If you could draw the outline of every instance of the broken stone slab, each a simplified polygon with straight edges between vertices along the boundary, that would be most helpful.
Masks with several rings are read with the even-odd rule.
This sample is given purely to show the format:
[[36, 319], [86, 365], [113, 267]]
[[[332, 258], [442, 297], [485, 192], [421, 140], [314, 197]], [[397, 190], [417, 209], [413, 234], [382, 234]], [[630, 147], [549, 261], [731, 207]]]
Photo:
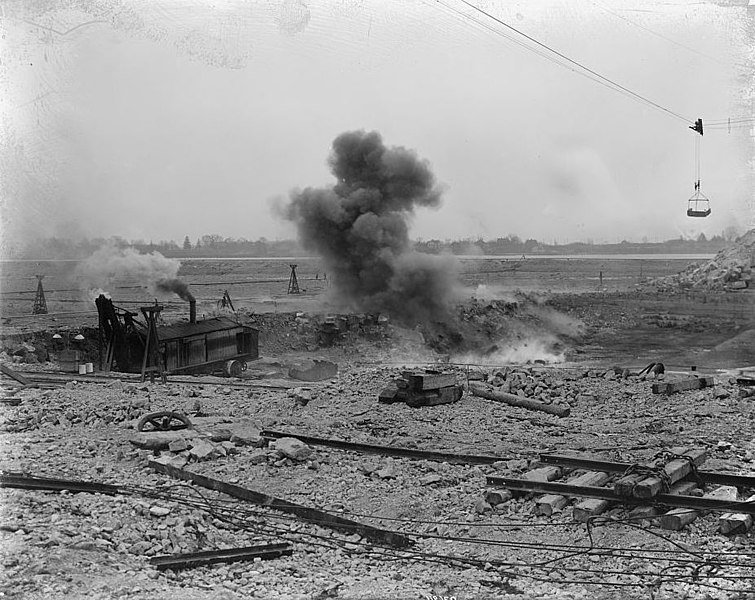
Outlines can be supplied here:
[[153, 459], [155, 462], [177, 468], [183, 468], [188, 463], [188, 459], [184, 456], [180, 455], [162, 455]]
[[239, 446], [263, 447], [265, 444], [265, 440], [261, 435], [260, 429], [250, 424], [242, 424], [231, 427], [231, 436], [229, 441]]
[[220, 456], [221, 452], [211, 443], [206, 440], [199, 438], [193, 445], [189, 452], [189, 456], [197, 461], [208, 460]]
[[336, 377], [338, 370], [337, 364], [329, 361], [321, 360], [310, 360], [295, 365], [290, 368], [288, 373], [291, 378], [303, 381], [320, 381]]
[[168, 449], [171, 442], [174, 442], [180, 439], [191, 440], [199, 437], [199, 433], [192, 430], [182, 430], [178, 431], [168, 431], [162, 432], [158, 431], [152, 432], [138, 432], [131, 436], [129, 440], [132, 444], [140, 448], [151, 450], [157, 450]]
[[494, 507], [504, 503], [513, 498], [513, 493], [509, 490], [497, 490], [495, 491], [486, 491], [484, 495], [484, 500], [490, 505]]
[[[719, 531], [725, 535], [744, 533], [748, 531], [752, 526], [754, 520], [753, 515], [749, 514], [735, 513], [724, 513], [719, 519]], [[751, 503], [755, 503], [755, 495], [752, 495], [744, 501]]]
[[296, 403], [302, 406], [306, 406], [313, 398], [312, 393], [310, 390], [303, 388], [295, 388], [288, 390], [287, 395], [295, 400]]
[[373, 474], [382, 479], [392, 479], [396, 478], [396, 472], [395, 467], [393, 461], [387, 460], [381, 468], [374, 470]]
[[221, 442], [230, 441], [233, 434], [229, 428], [221, 427], [217, 428], [208, 429], [207, 434], [211, 442]]
[[386, 404], [391, 404], [396, 402], [400, 402], [403, 400], [398, 396], [399, 392], [398, 387], [394, 384], [382, 389], [378, 397], [378, 402]]
[[171, 452], [175, 452], [177, 453], [182, 451], [187, 450], [192, 446], [184, 437], [179, 438], [179, 439], [172, 441], [168, 444], [168, 448]]
[[298, 461], [304, 461], [310, 458], [313, 454], [313, 450], [303, 442], [295, 438], [287, 437], [289, 438], [280, 438], [275, 441], [275, 449], [279, 455]]
[[532, 470], [523, 474], [522, 478], [528, 481], [532, 481], [549, 482], [559, 478], [562, 474], [562, 468], [557, 466], [549, 465]]
[[607, 510], [610, 505], [609, 501], [603, 499], [589, 498], [590, 499], [585, 499], [576, 504], [573, 509], [573, 517], [575, 521], [582, 522], [587, 522], [592, 517], [600, 514]]

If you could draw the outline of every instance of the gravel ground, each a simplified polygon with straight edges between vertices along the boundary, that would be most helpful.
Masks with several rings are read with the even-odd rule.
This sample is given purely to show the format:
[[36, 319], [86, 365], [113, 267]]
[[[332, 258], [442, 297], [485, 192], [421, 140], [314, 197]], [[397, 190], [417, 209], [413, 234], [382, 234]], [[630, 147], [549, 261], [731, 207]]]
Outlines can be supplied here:
[[[342, 361], [336, 379], [307, 385], [310, 401], [304, 406], [295, 400], [300, 391], [229, 387], [196, 377], [197, 384], [70, 383], [61, 388], [20, 391], [21, 405], [0, 407], [1, 469], [43, 476], [90, 480], [126, 486], [129, 494], [115, 496], [2, 489], [0, 594], [7, 598], [307, 598], [669, 598], [752, 598], [755, 578], [752, 532], [727, 538], [717, 533], [715, 515], [705, 515], [680, 532], [663, 531], [646, 522], [632, 525], [622, 522], [628, 511], [617, 507], [606, 514], [616, 520], [591, 527], [593, 551], [585, 524], [574, 524], [569, 506], [551, 517], [534, 516], [532, 497], [519, 497], [494, 507], [484, 502], [486, 474], [520, 475], [535, 465], [538, 451], [582, 450], [618, 461], [644, 461], [665, 447], [685, 445], [709, 449], [705, 469], [741, 473], [752, 472], [755, 405], [722, 376], [715, 388], [668, 396], [652, 395], [651, 382], [617, 377], [612, 371], [524, 366], [504, 373], [511, 390], [570, 405], [571, 415], [563, 419], [466, 395], [456, 404], [417, 408], [377, 403], [377, 392], [401, 372], [401, 368]], [[417, 543], [409, 550], [385, 549], [355, 534], [340, 533], [200, 488], [187, 486], [147, 466], [158, 454], [185, 464], [189, 470], [369, 524], [410, 534]], [[284, 457], [278, 449], [228, 439], [237, 428], [279, 430], [367, 443], [501, 457], [494, 465], [462, 465], [368, 455], [315, 446], [300, 460]], [[214, 433], [213, 452], [199, 460], [189, 451], [174, 453], [136, 447], [135, 419], [158, 409], [190, 412], [200, 432]], [[234, 563], [177, 571], [158, 571], [148, 562], [152, 556], [235, 547], [282, 539], [293, 543], [293, 555], [268, 561]], [[469, 372], [458, 370], [462, 383]]]

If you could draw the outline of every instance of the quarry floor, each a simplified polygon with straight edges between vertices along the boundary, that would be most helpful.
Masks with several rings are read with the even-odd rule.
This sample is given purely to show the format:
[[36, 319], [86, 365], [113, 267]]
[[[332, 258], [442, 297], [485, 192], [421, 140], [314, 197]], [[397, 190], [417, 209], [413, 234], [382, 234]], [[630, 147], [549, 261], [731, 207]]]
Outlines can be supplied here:
[[[0, 594], [5, 598], [132, 598], [136, 599], [349, 598], [753, 598], [753, 532], [728, 538], [717, 533], [715, 515], [707, 515], [678, 533], [622, 523], [627, 511], [619, 507], [608, 512], [616, 521], [591, 529], [572, 523], [569, 508], [551, 517], [534, 516], [532, 498], [515, 499], [484, 513], [475, 509], [487, 488], [485, 474], [519, 475], [533, 465], [539, 452], [577, 450], [619, 461], [641, 461], [668, 447], [684, 445], [709, 449], [706, 469], [752, 474], [754, 457], [755, 403], [739, 396], [729, 376], [753, 364], [753, 295], [749, 293], [664, 296], [594, 292], [539, 296], [519, 305], [527, 318], [512, 317], [507, 330], [520, 340], [541, 335], [566, 362], [558, 365], [529, 364], [521, 367], [572, 399], [570, 416], [562, 419], [490, 402], [467, 394], [456, 404], [418, 408], [377, 403], [377, 393], [408, 364], [447, 360], [451, 357], [429, 351], [413, 335], [398, 330], [381, 340], [353, 340], [343, 347], [309, 350], [288, 313], [258, 314], [264, 359], [253, 365], [241, 388], [211, 377], [198, 377], [189, 384], [69, 384], [62, 388], [19, 391], [20, 406], [0, 405], [0, 469], [33, 475], [88, 480], [164, 490], [177, 482], [146, 466], [155, 453], [133, 446], [134, 420], [147, 411], [177, 409], [218, 425], [248, 423], [256, 427], [377, 444], [502, 457], [495, 466], [460, 465], [375, 456], [317, 447], [308, 461], [283, 460], [261, 448], [239, 447], [237, 453], [188, 465], [191, 470], [368, 523], [416, 535], [418, 557], [374, 552], [355, 539], [263, 511], [250, 513], [244, 527], [230, 526], [200, 507], [135, 495], [117, 497], [3, 489], [0, 534]], [[147, 561], [153, 555], [249, 545], [272, 536], [293, 542], [294, 555], [269, 561], [159, 572]], [[691, 365], [716, 376], [716, 388], [667, 396], [652, 395], [649, 381], [605, 377], [609, 366], [641, 367], [658, 360], [667, 364], [669, 381], [685, 375]], [[688, 559], [691, 551], [709, 557], [722, 552], [748, 565], [705, 571], [692, 582], [689, 567], [672, 569], [672, 561], [649, 552], [658, 548]], [[340, 365], [337, 377], [323, 382], [305, 383], [286, 379], [287, 366], [303, 357], [332, 359]], [[286, 388], [307, 387], [314, 398], [305, 406], [296, 403]], [[589, 547], [591, 533], [594, 546], [609, 549], [598, 555], [564, 552], [563, 547]], [[480, 561], [480, 566], [454, 565], [436, 555], [462, 556]], [[495, 342], [480, 319], [470, 319], [479, 335]], [[212, 507], [225, 502], [223, 495], [202, 490]], [[485, 565], [498, 559], [509, 562], [507, 569]], [[13, 368], [54, 369], [53, 363]], [[670, 569], [678, 578], [657, 579]], [[487, 307], [481, 300], [473, 316]], [[466, 366], [456, 370], [463, 380]]]

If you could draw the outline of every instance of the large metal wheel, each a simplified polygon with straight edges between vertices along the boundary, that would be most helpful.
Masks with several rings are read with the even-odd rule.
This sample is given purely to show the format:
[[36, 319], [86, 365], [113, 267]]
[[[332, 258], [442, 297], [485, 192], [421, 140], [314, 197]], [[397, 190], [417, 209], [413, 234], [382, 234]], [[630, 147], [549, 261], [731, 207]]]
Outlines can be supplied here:
[[143, 432], [160, 431], [171, 431], [192, 428], [192, 424], [186, 416], [176, 412], [168, 411], [162, 411], [160, 412], [150, 413], [142, 417], [137, 424], [137, 431]]

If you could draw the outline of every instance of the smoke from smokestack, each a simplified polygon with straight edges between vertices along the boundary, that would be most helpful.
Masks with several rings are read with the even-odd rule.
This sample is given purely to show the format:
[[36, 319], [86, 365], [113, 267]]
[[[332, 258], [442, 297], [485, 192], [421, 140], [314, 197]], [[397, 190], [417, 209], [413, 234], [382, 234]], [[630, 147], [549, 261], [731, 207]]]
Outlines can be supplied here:
[[78, 265], [75, 271], [75, 277], [89, 290], [96, 289], [103, 290], [112, 287], [116, 279], [130, 278], [147, 286], [153, 295], [164, 296], [169, 293], [174, 293], [187, 301], [194, 300], [187, 284], [177, 277], [181, 262], [165, 257], [157, 252], [142, 254], [131, 248], [119, 248], [110, 244], [100, 248]]
[[415, 323], [437, 317], [445, 311], [455, 285], [456, 262], [453, 258], [422, 254], [412, 251], [408, 233], [408, 220], [417, 206], [437, 207], [440, 203], [440, 192], [427, 161], [419, 159], [414, 152], [402, 147], [385, 147], [379, 132], [354, 131], [343, 133], [335, 139], [329, 164], [338, 183], [326, 188], [309, 188], [291, 193], [291, 201], [284, 209], [284, 217], [296, 223], [300, 240], [305, 248], [316, 251], [323, 259], [338, 293], [365, 311], [385, 312], [406, 323]]
[[162, 279], [155, 282], [154, 287], [159, 292], [168, 293], [172, 292], [178, 295], [182, 299], [188, 302], [196, 301], [189, 289], [188, 284], [181, 280], [176, 278], [170, 279]]

